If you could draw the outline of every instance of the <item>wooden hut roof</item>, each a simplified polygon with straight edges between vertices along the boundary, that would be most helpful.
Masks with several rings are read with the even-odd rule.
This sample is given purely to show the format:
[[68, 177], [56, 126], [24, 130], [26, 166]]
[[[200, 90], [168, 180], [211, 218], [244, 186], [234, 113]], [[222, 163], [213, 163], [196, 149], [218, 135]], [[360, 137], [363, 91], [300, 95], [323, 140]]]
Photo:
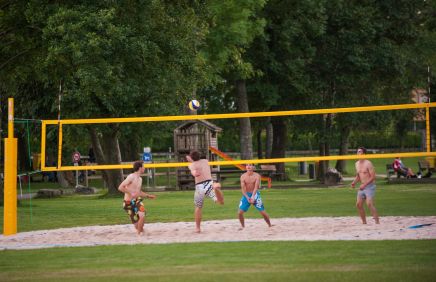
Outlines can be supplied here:
[[212, 123], [205, 120], [191, 120], [183, 123], [176, 128], [175, 131], [177, 131], [188, 128], [195, 124], [199, 124], [205, 127], [214, 132], [222, 132], [222, 128], [219, 127]]

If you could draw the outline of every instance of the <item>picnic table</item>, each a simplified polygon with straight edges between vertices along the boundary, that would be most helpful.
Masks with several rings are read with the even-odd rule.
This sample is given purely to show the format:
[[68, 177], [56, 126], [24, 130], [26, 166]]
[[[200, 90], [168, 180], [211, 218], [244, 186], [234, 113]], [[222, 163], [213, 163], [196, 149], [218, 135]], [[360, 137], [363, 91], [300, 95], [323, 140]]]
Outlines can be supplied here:
[[[238, 177], [247, 171], [244, 170], [234, 169], [222, 169], [218, 171], [212, 171], [212, 174], [215, 174], [217, 177], [217, 181], [220, 182], [220, 181], [225, 179], [227, 177], [224, 175], [238, 175]], [[274, 170], [270, 169], [256, 169], [258, 170], [253, 170], [258, 173], [262, 176], [272, 177], [276, 175], [277, 173], [275, 169]]]

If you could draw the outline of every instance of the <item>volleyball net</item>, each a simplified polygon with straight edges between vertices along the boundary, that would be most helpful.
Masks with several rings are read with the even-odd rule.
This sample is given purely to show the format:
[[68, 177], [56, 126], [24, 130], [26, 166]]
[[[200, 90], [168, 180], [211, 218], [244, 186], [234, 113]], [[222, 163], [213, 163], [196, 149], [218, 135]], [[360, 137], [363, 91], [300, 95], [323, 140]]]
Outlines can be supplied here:
[[[129, 129], [131, 133], [134, 126], [158, 124], [156, 133], [169, 135], [178, 123], [197, 120], [215, 120], [230, 121], [233, 126], [230, 142], [235, 143], [237, 139], [235, 127], [238, 122], [234, 119], [249, 118], [255, 122], [260, 119], [279, 117], [286, 118], [289, 123], [293, 123], [294, 129], [299, 128], [304, 129], [297, 133], [297, 139], [302, 139], [302, 135], [311, 137], [314, 145], [319, 141], [327, 142], [328, 140], [316, 140], [325, 137], [314, 134], [310, 130], [320, 132], [315, 123], [328, 119], [339, 122], [342, 117], [342, 123], [357, 125], [358, 129], [352, 129], [360, 133], [365, 139], [358, 145], [369, 147], [366, 143], [380, 134], [380, 124], [391, 124], [395, 115], [383, 115], [387, 111], [408, 111], [407, 118], [416, 117], [418, 112], [420, 116], [421, 145], [406, 149], [400, 147], [395, 150], [382, 150], [366, 155], [365, 158], [372, 159], [378, 158], [382, 159], [400, 157], [436, 157], [436, 152], [432, 152], [431, 146], [430, 121], [430, 110], [436, 107], [436, 103], [424, 103], [420, 104], [409, 104], [325, 109], [282, 111], [220, 114], [188, 115], [148, 117], [117, 118], [42, 120], [40, 124], [41, 128], [41, 136], [40, 141], [35, 141], [40, 147], [40, 171], [38, 166], [33, 166], [33, 170], [39, 172], [121, 169], [132, 169], [132, 161], [119, 164], [101, 164], [81, 166], [64, 165], [68, 162], [65, 155], [80, 142], [89, 142], [88, 129], [110, 124], [130, 124]], [[26, 120], [28, 152], [26, 160], [19, 160], [18, 152], [20, 147], [18, 140], [14, 135], [14, 118], [13, 98], [9, 98], [8, 117], [8, 136], [5, 140], [4, 199], [4, 235], [11, 235], [17, 232], [17, 163], [24, 162], [31, 166], [30, 155], [33, 151], [29, 136], [29, 126]], [[284, 158], [263, 158], [259, 155], [256, 159], [242, 160], [236, 157], [232, 160], [214, 161], [209, 162], [213, 166], [223, 166], [238, 165], [248, 163], [261, 164], [306, 162], [337, 160], [350, 160], [360, 158], [355, 153], [324, 156], [314, 154], [313, 149], [311, 154], [304, 155], [298, 154], [291, 155], [285, 154]], [[187, 162], [177, 162], [177, 158], [170, 161], [145, 163], [145, 168], [170, 168], [187, 167]], [[57, 160], [46, 163], [48, 148], [52, 154], [54, 150]], [[71, 142], [71, 132], [75, 131], [84, 135], [77, 134], [75, 142]], [[88, 128], [84, 128], [69, 130], [72, 128], [83, 126]], [[392, 142], [387, 142], [385, 147], [390, 146]], [[367, 123], [368, 129], [361, 125]], [[166, 122], [164, 127], [160, 122]], [[379, 121], [385, 117], [386, 121]], [[37, 163], [34, 158], [32, 163]], [[31, 173], [26, 173], [28, 177]], [[35, 140], [40, 138], [31, 138]], [[287, 126], [286, 122], [283, 126]]]
[[[436, 156], [436, 152], [431, 152], [430, 115], [430, 109], [436, 107], [436, 103], [424, 103], [420, 104], [407, 104], [357, 107], [303, 110], [259, 112], [216, 114], [192, 115], [164, 116], [146, 117], [114, 118], [84, 119], [42, 120], [41, 125], [41, 171], [47, 172], [52, 171], [89, 170], [131, 169], [131, 163], [117, 164], [101, 164], [82, 166], [62, 165], [63, 147], [63, 128], [67, 126], [76, 125], [90, 125], [140, 123], [171, 122], [175, 122], [195, 120], [215, 120], [249, 118], [296, 117], [305, 118], [306, 116], [323, 115], [332, 115], [358, 113], [376, 113], [382, 111], [390, 111], [403, 110], [414, 111], [416, 116], [416, 111], [421, 111], [425, 124], [423, 130], [425, 133], [425, 144], [424, 149], [419, 151], [399, 152], [385, 152], [381, 153], [367, 154], [366, 158], [372, 159], [377, 158], [416, 157], [423, 157]], [[357, 154], [337, 154], [326, 156], [297, 156], [278, 158], [260, 158], [248, 160], [233, 160], [213, 161], [209, 163], [212, 165], [219, 165], [223, 166], [244, 164], [248, 162], [255, 164], [288, 163], [289, 162], [304, 162], [339, 160], [347, 160], [358, 159]], [[56, 166], [51, 166], [46, 163], [47, 131], [48, 127], [56, 128], [58, 132], [57, 155], [58, 160]], [[144, 164], [145, 168], [169, 168], [186, 167], [186, 162], [165, 162], [161, 163], [153, 162]]]

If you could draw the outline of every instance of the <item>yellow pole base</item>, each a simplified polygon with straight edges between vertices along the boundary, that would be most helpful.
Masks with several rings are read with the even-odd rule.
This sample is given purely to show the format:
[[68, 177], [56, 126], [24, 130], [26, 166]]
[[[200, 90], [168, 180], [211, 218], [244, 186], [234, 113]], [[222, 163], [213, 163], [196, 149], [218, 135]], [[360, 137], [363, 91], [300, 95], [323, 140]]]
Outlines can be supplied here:
[[4, 166], [5, 170], [4, 181], [4, 218], [3, 235], [12, 235], [17, 233], [17, 138], [5, 138], [5, 151]]

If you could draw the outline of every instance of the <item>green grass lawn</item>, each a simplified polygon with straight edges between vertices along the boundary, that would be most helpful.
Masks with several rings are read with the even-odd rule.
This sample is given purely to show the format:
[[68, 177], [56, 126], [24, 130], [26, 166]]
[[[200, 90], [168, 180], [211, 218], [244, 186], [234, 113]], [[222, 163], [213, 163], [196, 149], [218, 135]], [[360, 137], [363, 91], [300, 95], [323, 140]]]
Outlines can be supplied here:
[[64, 248], [16, 251], [2, 251], [0, 258], [0, 281], [124, 281], [128, 280], [157, 281], [351, 281], [435, 281], [436, 273], [436, 240], [409, 241], [369, 241], [261, 242], [207, 243], [185, 244], [137, 245]]
[[[0, 281], [124, 281], [128, 279], [140, 279], [150, 281], [266, 281], [436, 281], [436, 240], [402, 240], [398, 241], [329, 241], [307, 242], [226, 242], [115, 246], [57, 248], [36, 250], [0, 251]], [[26, 231], [88, 225], [127, 224], [129, 220], [121, 207], [121, 196], [116, 198], [99, 195], [86, 196], [68, 196], [52, 199], [35, 199], [20, 202], [18, 227], [20, 232]], [[358, 216], [354, 206], [356, 191], [347, 187], [339, 188], [263, 189], [262, 195], [266, 209], [274, 222], [274, 218], [287, 217], [332, 216]], [[388, 185], [379, 180], [376, 198], [376, 203], [383, 225], [383, 216], [400, 215], [409, 216], [436, 215], [436, 185]], [[146, 200], [147, 222], [193, 221], [193, 191], [180, 192], [158, 192], [156, 201]], [[239, 190], [225, 190], [225, 206], [218, 206], [206, 201], [204, 209], [204, 220], [221, 219], [237, 219], [237, 207], [241, 195]], [[247, 218], [259, 218], [258, 213], [252, 208], [247, 214]], [[3, 227], [3, 209], [0, 209], [0, 223]]]

